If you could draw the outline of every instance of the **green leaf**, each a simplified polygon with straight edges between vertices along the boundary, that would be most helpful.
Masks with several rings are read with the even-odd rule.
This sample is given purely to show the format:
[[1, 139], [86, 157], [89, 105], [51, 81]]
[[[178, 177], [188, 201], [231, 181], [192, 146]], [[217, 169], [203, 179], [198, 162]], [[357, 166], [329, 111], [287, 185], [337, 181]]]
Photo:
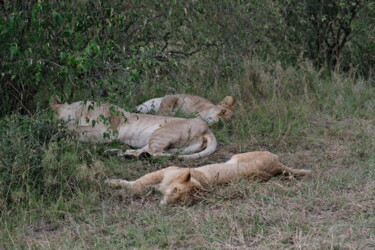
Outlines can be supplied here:
[[12, 60], [14, 56], [18, 54], [19, 50], [19, 48], [17, 44], [13, 44], [15, 45], [11, 46], [9, 50], [10, 50], [10, 59]]

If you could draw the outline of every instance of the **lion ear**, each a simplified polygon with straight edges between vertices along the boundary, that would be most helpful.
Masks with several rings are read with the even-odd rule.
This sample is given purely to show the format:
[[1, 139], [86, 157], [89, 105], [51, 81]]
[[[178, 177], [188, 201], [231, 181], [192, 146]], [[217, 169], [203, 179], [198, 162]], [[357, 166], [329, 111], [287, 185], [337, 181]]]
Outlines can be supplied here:
[[52, 100], [52, 104], [61, 104], [62, 103], [59, 97], [60, 96], [55, 95], [57, 96], [54, 96]]
[[183, 169], [183, 173], [181, 175], [178, 179], [178, 180], [180, 183], [189, 182], [191, 178], [191, 176], [190, 169], [188, 168], [184, 170]]
[[58, 96], [54, 96], [52, 100], [49, 104], [50, 108], [56, 110], [59, 105], [62, 104], [62, 103], [59, 97]]
[[225, 107], [230, 108], [235, 104], [235, 100], [234, 97], [230, 96], [226, 96], [223, 100], [223, 101], [219, 103], [219, 105]]

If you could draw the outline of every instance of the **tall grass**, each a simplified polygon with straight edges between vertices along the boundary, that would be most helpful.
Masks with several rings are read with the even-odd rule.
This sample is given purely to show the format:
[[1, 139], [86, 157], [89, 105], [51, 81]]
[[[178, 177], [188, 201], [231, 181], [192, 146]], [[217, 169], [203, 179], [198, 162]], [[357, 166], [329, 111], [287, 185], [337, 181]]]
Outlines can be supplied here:
[[[76, 196], [86, 192], [95, 193], [95, 186], [85, 173], [84, 165], [92, 165], [96, 158], [92, 150], [94, 146], [75, 143], [74, 134], [65, 130], [63, 123], [54, 119], [52, 112], [43, 110], [30, 117], [18, 115], [8, 116], [0, 120], [0, 148], [0, 177], [1, 189], [0, 201], [2, 215], [16, 214], [19, 212], [47, 210], [66, 211], [77, 208], [77, 204], [73, 204]], [[91, 172], [96, 172], [92, 167]]]
[[[153, 90], [145, 93], [130, 101], [124, 100], [116, 104], [123, 106], [137, 104], [148, 98], [169, 93], [186, 93], [197, 94], [219, 102], [225, 95], [233, 95], [237, 99], [234, 122], [227, 124], [216, 124], [212, 128], [219, 141], [218, 151], [210, 157], [191, 161], [172, 159], [129, 160], [103, 155], [104, 148], [121, 145], [95, 145], [75, 142], [74, 135], [66, 131], [61, 123], [53, 119], [50, 112], [43, 110], [30, 117], [13, 115], [2, 118], [0, 122], [0, 192], [1, 220], [0, 247], [11, 248], [106, 248], [338, 248], [371, 248], [373, 243], [374, 181], [375, 177], [374, 98], [375, 90], [370, 81], [356, 78], [354, 74], [336, 72], [331, 74], [317, 70], [307, 61], [295, 67], [284, 67], [280, 63], [266, 64], [260, 60], [244, 58], [241, 64], [230, 77], [221, 76], [222, 65], [204, 62], [198, 56], [188, 64], [179, 68], [178, 80], [173, 88]], [[282, 162], [293, 167], [308, 168], [314, 171], [314, 177], [287, 181], [276, 178], [266, 183], [250, 183], [245, 180], [213, 188], [212, 193], [194, 206], [157, 207], [160, 195], [154, 192], [147, 192], [140, 196], [135, 196], [125, 190], [113, 190], [103, 185], [103, 180], [108, 177], [119, 177], [133, 179], [151, 171], [173, 165], [191, 167], [227, 160], [233, 154], [253, 150], [269, 150], [280, 155]], [[199, 73], [204, 65], [207, 74]], [[203, 82], [208, 87], [202, 88]]]

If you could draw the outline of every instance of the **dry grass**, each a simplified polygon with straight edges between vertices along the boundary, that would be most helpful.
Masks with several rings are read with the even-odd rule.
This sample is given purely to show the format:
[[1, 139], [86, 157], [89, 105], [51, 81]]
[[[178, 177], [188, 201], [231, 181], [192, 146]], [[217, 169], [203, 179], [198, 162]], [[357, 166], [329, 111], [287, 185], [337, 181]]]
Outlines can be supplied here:
[[[7, 225], [1, 235], [0, 247], [11, 248], [55, 249], [82, 248], [128, 248], [155, 249], [166, 248], [213, 249], [371, 249], [375, 248], [375, 173], [374, 100], [363, 95], [364, 91], [374, 94], [374, 89], [363, 83], [353, 84], [353, 79], [343, 81], [343, 76], [335, 76], [333, 80], [337, 90], [330, 85], [325, 90], [321, 83], [327, 81], [308, 65], [303, 68], [303, 72], [276, 66], [270, 72], [271, 67], [265, 67], [256, 62], [247, 62], [251, 70], [247, 69], [239, 82], [220, 90], [224, 93], [231, 93], [238, 97], [236, 109], [236, 120], [230, 125], [216, 124], [213, 129], [220, 143], [218, 151], [210, 157], [191, 161], [175, 159], [126, 160], [96, 156], [92, 168], [83, 165], [79, 168], [82, 176], [98, 181], [100, 187], [93, 196], [100, 197], [95, 206], [86, 206], [85, 201], [88, 197], [77, 197], [77, 201], [83, 203], [75, 212], [59, 211], [50, 211], [36, 220], [28, 219], [28, 210], [20, 215], [20, 221], [15, 227]], [[234, 154], [253, 150], [268, 150], [279, 155], [283, 163], [292, 167], [311, 169], [315, 173], [312, 177], [288, 180], [275, 178], [267, 182], [254, 183], [244, 180], [213, 188], [212, 193], [193, 206], [177, 206], [159, 207], [160, 194], [151, 191], [141, 196], [134, 196], [125, 190], [111, 190], [100, 183], [107, 176], [134, 179], [148, 172], [171, 165], [194, 167], [210, 163], [224, 161]], [[301, 81], [300, 90], [293, 90], [288, 84], [296, 86], [292, 81]], [[60, 215], [52, 217], [49, 213]]]
[[[315, 175], [309, 178], [286, 180], [276, 178], [264, 183], [249, 183], [245, 180], [214, 188], [212, 194], [192, 207], [158, 207], [160, 195], [154, 192], [148, 193], [141, 197], [135, 197], [123, 190], [106, 190], [107, 196], [94, 211], [84, 211], [72, 214], [67, 213], [57, 226], [42, 221], [26, 229], [24, 234], [16, 235], [18, 242], [21, 238], [26, 245], [35, 248], [103, 248], [107, 246], [114, 248], [126, 248], [130, 247], [143, 248], [228, 248], [245, 249], [250, 247], [255, 249], [274, 248], [307, 248], [311, 249], [334, 248], [367, 249], [374, 247], [374, 213], [375, 201], [374, 158], [367, 167], [364, 162], [352, 159], [356, 141], [348, 139], [346, 134], [342, 139], [334, 135], [319, 139], [308, 149], [297, 150], [292, 152], [276, 152], [287, 165], [313, 169]], [[151, 170], [143, 166], [153, 165], [155, 169], [168, 165], [194, 166], [222, 160], [228, 157], [228, 152], [236, 150], [229, 144], [209, 159], [198, 160], [192, 163], [169, 161], [164, 164], [154, 164], [147, 161], [131, 162], [123, 161], [124, 167], [136, 172], [140, 175]], [[328, 135], [330, 130], [325, 130]], [[345, 134], [350, 132], [340, 131]]]

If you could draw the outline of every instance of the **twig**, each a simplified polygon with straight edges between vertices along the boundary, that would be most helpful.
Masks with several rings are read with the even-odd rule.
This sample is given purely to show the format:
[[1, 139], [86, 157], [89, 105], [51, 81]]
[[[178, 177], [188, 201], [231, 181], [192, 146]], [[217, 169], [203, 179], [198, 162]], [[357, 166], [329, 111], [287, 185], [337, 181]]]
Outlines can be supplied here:
[[169, 34], [170, 36], [170, 32], [167, 32], [163, 37], [164, 42], [165, 40], [165, 44], [160, 52], [161, 55], [167, 47], [168, 45], [168, 39], [167, 41]]
[[197, 53], [203, 49], [204, 47], [219, 46], [215, 43], [208, 43], [206, 44], [201, 46], [197, 48], [190, 52], [179, 51], [175, 50], [169, 50], [164, 53], [166, 54], [170, 54], [168, 55], [176, 54], [188, 56], [190, 56]]
[[168, 41], [165, 41], [165, 45], [163, 47], [161, 51], [154, 56], [155, 59], [161, 61], [166, 58], [166, 55], [175, 55], [190, 56], [199, 52], [205, 47], [218, 46], [218, 44], [214, 43], [208, 43], [201, 46], [189, 52], [174, 50], [169, 50], [165, 51], [165, 50], [168, 45]]
[[28, 114], [31, 116], [32, 116], [32, 113], [26, 108], [22, 102], [16, 95], [12, 94], [14, 98], [15, 97], [17, 100]]
[[[148, 23], [153, 21], [160, 17], [164, 16], [166, 14], [164, 13], [160, 13], [149, 19], [146, 19], [143, 24], [141, 24], [136, 27], [132, 30], [129, 31], [128, 35], [127, 33], [125, 39], [126, 41], [131, 35], [132, 37], [132, 34], [145, 27]], [[136, 22], [131, 23], [133, 24]], [[130, 27], [128, 28], [130, 29]]]
[[54, 65], [60, 67], [64, 67], [62, 65], [58, 64], [55, 62], [45, 59], [42, 59], [40, 60]]

